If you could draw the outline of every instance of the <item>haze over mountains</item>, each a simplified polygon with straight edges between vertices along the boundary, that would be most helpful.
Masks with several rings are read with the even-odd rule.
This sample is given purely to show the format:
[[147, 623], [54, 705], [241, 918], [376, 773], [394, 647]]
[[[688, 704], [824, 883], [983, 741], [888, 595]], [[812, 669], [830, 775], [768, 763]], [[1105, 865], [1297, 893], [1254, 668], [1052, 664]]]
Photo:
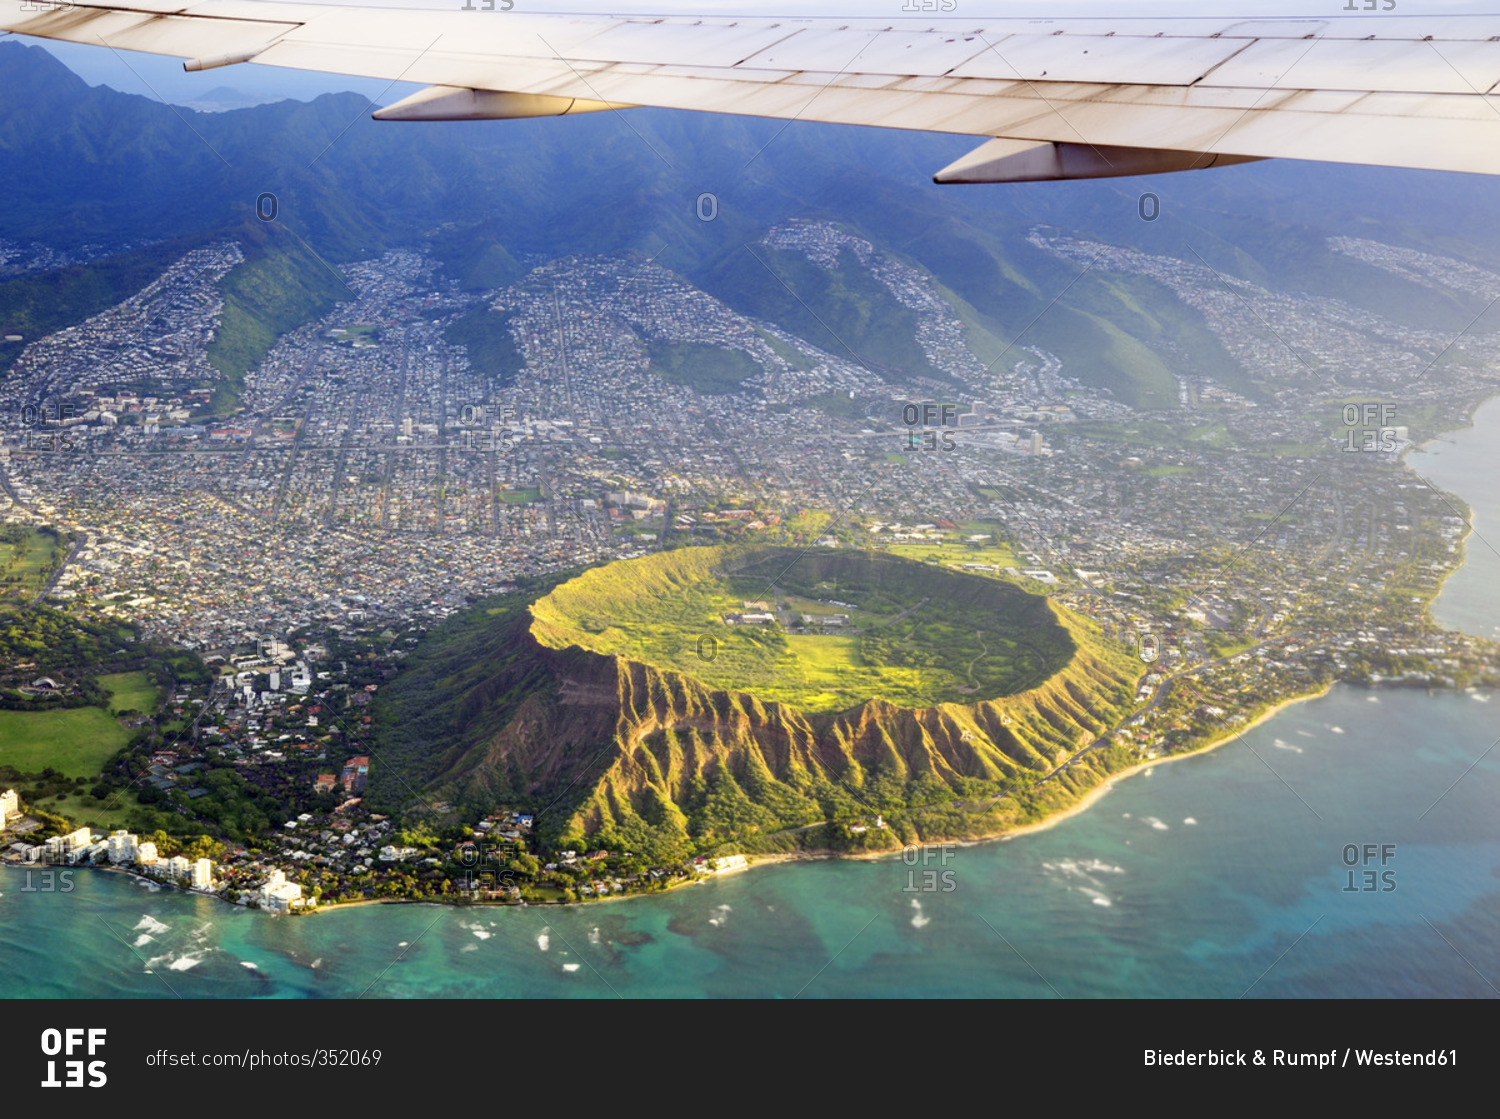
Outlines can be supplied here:
[[[684, 276], [742, 313], [774, 321], [827, 349], [879, 360], [880, 314], [854, 276], [799, 274], [795, 262], [745, 251], [771, 226], [790, 217], [829, 219], [931, 273], [965, 318], [978, 348], [998, 350], [1017, 336], [1061, 356], [1071, 372], [1137, 406], [1171, 407], [1174, 374], [1187, 366], [1234, 381], [1235, 364], [1195, 311], [1156, 281], [1080, 266], [1027, 240], [1039, 225], [1210, 266], [1220, 273], [1282, 290], [1314, 292], [1430, 329], [1460, 329], [1486, 306], [1480, 295], [1443, 295], [1328, 248], [1327, 237], [1349, 234], [1483, 262], [1500, 252], [1500, 232], [1489, 219], [1500, 185], [1484, 177], [1277, 162], [1151, 179], [987, 187], [936, 187], [929, 175], [972, 145], [967, 138], [648, 110], [533, 121], [408, 125], [371, 122], [366, 98], [348, 93], [206, 114], [86, 84], [44, 50], [0, 41], [0, 187], [12, 204], [0, 212], [0, 239], [96, 256], [116, 247], [234, 232], [275, 282], [272, 297], [254, 312], [259, 334], [272, 336], [345, 294], [325, 265], [423, 242], [466, 288], [491, 288], [515, 280], [531, 264], [571, 253], [638, 253]], [[148, 256], [37, 284], [0, 287], [0, 315], [9, 329], [55, 329], [129, 290], [158, 264]], [[276, 222], [255, 219], [257, 198], [274, 194]], [[1143, 221], [1140, 196], [1150, 190], [1159, 200], [1160, 218]], [[71, 283], [91, 298], [54, 298]]]

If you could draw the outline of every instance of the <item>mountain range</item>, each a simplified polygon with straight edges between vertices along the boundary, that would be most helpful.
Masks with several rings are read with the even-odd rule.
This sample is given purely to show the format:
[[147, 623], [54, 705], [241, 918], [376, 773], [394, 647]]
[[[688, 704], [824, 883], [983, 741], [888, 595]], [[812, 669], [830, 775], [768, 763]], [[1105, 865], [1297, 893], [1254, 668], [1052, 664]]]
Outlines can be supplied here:
[[[322, 262], [354, 261], [397, 246], [424, 245], [466, 289], [490, 289], [514, 280], [532, 262], [573, 253], [637, 253], [675, 271], [742, 313], [775, 322], [830, 350], [874, 358], [891, 344], [855, 275], [799, 274], [796, 261], [747, 252], [771, 225], [791, 217], [831, 220], [931, 274], [978, 335], [1005, 342], [1018, 338], [1058, 354], [1075, 374], [1142, 408], [1175, 405], [1173, 374], [1189, 368], [1234, 382], [1238, 370], [1196, 312], [1156, 281], [1077, 267], [1027, 240], [1038, 226], [1081, 232], [1096, 240], [1208, 264], [1222, 273], [1281, 290], [1316, 292], [1422, 327], [1459, 330], [1485, 307], [1479, 297], [1444, 296], [1328, 249], [1329, 236], [1358, 236], [1484, 262], [1500, 251], [1500, 231], [1491, 220], [1500, 185], [1486, 177], [1276, 162], [1164, 177], [1053, 184], [938, 187], [929, 175], [972, 145], [969, 138], [654, 110], [600, 113], [555, 120], [408, 125], [370, 121], [368, 99], [351, 93], [206, 113], [86, 84], [43, 49], [0, 41], [0, 187], [12, 204], [0, 211], [0, 239], [92, 255], [88, 262], [0, 283], [0, 326], [31, 337], [84, 317], [135, 289], [183, 245], [225, 235], [241, 238], [257, 283], [232, 273], [245, 314], [224, 329], [248, 333], [219, 347], [221, 368], [242, 373], [280, 331], [320, 312], [344, 293]], [[16, 357], [15, 345], [0, 347], [0, 370]]]

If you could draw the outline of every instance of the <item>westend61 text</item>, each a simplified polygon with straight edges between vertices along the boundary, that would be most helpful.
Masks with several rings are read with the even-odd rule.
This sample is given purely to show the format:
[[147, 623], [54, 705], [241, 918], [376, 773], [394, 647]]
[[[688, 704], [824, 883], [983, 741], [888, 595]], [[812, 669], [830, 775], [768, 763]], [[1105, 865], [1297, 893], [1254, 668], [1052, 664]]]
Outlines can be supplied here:
[[1147, 1067], [1192, 1066], [1237, 1066], [1318, 1068], [1347, 1067], [1352, 1057], [1356, 1066], [1422, 1065], [1436, 1067], [1455, 1067], [1457, 1062], [1457, 1049], [1424, 1052], [1404, 1052], [1384, 1053], [1367, 1050], [1353, 1050], [1351, 1046], [1341, 1053], [1336, 1049], [1320, 1052], [1302, 1052], [1274, 1049], [1269, 1051], [1257, 1049], [1248, 1060], [1244, 1050], [1200, 1052], [1144, 1050], [1143, 1065]]

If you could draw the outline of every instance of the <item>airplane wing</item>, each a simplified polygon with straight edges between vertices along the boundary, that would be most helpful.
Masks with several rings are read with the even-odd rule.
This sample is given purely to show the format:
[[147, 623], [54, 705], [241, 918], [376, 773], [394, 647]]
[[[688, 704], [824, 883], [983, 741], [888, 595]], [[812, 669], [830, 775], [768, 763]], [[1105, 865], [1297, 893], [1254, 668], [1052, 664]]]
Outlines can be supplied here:
[[429, 88], [373, 114], [383, 120], [495, 119], [647, 106], [965, 134], [991, 138], [934, 177], [946, 183], [1077, 178], [1170, 171], [1274, 157], [1500, 174], [1500, 16], [1402, 16], [1365, 13], [1382, 0], [1349, 0], [1342, 15], [1313, 18], [1143, 18], [970, 20], [923, 15], [954, 0], [906, 0], [912, 17], [892, 20], [560, 15], [504, 10], [513, 0], [457, 0], [446, 10], [374, 8], [248, 0], [134, 0], [127, 4], [7, 0], [0, 31], [183, 57], [189, 71], [247, 62], [424, 84]]

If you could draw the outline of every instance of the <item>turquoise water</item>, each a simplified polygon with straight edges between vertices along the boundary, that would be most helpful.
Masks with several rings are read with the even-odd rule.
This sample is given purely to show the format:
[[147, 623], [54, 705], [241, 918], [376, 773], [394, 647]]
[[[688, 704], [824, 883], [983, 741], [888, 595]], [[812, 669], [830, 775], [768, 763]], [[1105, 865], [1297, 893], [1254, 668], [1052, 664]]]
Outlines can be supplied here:
[[[298, 919], [275, 918], [112, 874], [75, 872], [68, 893], [28, 891], [24, 870], [0, 870], [0, 991], [11, 996], [69, 997], [946, 996], [1492, 996], [1500, 979], [1500, 753], [1500, 699], [1486, 695], [1343, 688], [1296, 706], [1213, 753], [1158, 767], [1118, 785], [1086, 813], [1030, 836], [933, 854], [931, 864], [818, 862], [759, 869], [658, 897], [579, 907], [459, 909], [430, 906], [369, 906]], [[1475, 427], [1411, 460], [1416, 470], [1474, 503], [1479, 533], [1500, 536], [1500, 501], [1474, 484], [1500, 472], [1500, 401], [1480, 410]], [[1464, 571], [1449, 581], [1437, 606], [1439, 620], [1474, 633], [1500, 633], [1500, 561], [1475, 537]], [[1375, 889], [1360, 890], [1367, 866]]]
[[[1016, 840], [955, 850], [944, 867], [951, 892], [913, 893], [925, 869], [900, 863], [809, 863], [762, 869], [655, 898], [580, 907], [464, 910], [432, 906], [379, 906], [280, 919], [171, 891], [154, 892], [123, 875], [78, 872], [71, 894], [24, 893], [20, 870], [0, 876], [0, 925], [6, 992], [13, 995], [347, 997], [710, 996], [1191, 996], [1488, 995], [1484, 976], [1500, 976], [1500, 834], [1492, 808], [1500, 794], [1500, 758], [1493, 754], [1462, 776], [1495, 737], [1494, 707], [1474, 696], [1342, 689], [1288, 709], [1238, 743], [1124, 781], [1085, 814]], [[1384, 869], [1394, 871], [1395, 890], [1349, 893], [1343, 847], [1395, 843]]]

